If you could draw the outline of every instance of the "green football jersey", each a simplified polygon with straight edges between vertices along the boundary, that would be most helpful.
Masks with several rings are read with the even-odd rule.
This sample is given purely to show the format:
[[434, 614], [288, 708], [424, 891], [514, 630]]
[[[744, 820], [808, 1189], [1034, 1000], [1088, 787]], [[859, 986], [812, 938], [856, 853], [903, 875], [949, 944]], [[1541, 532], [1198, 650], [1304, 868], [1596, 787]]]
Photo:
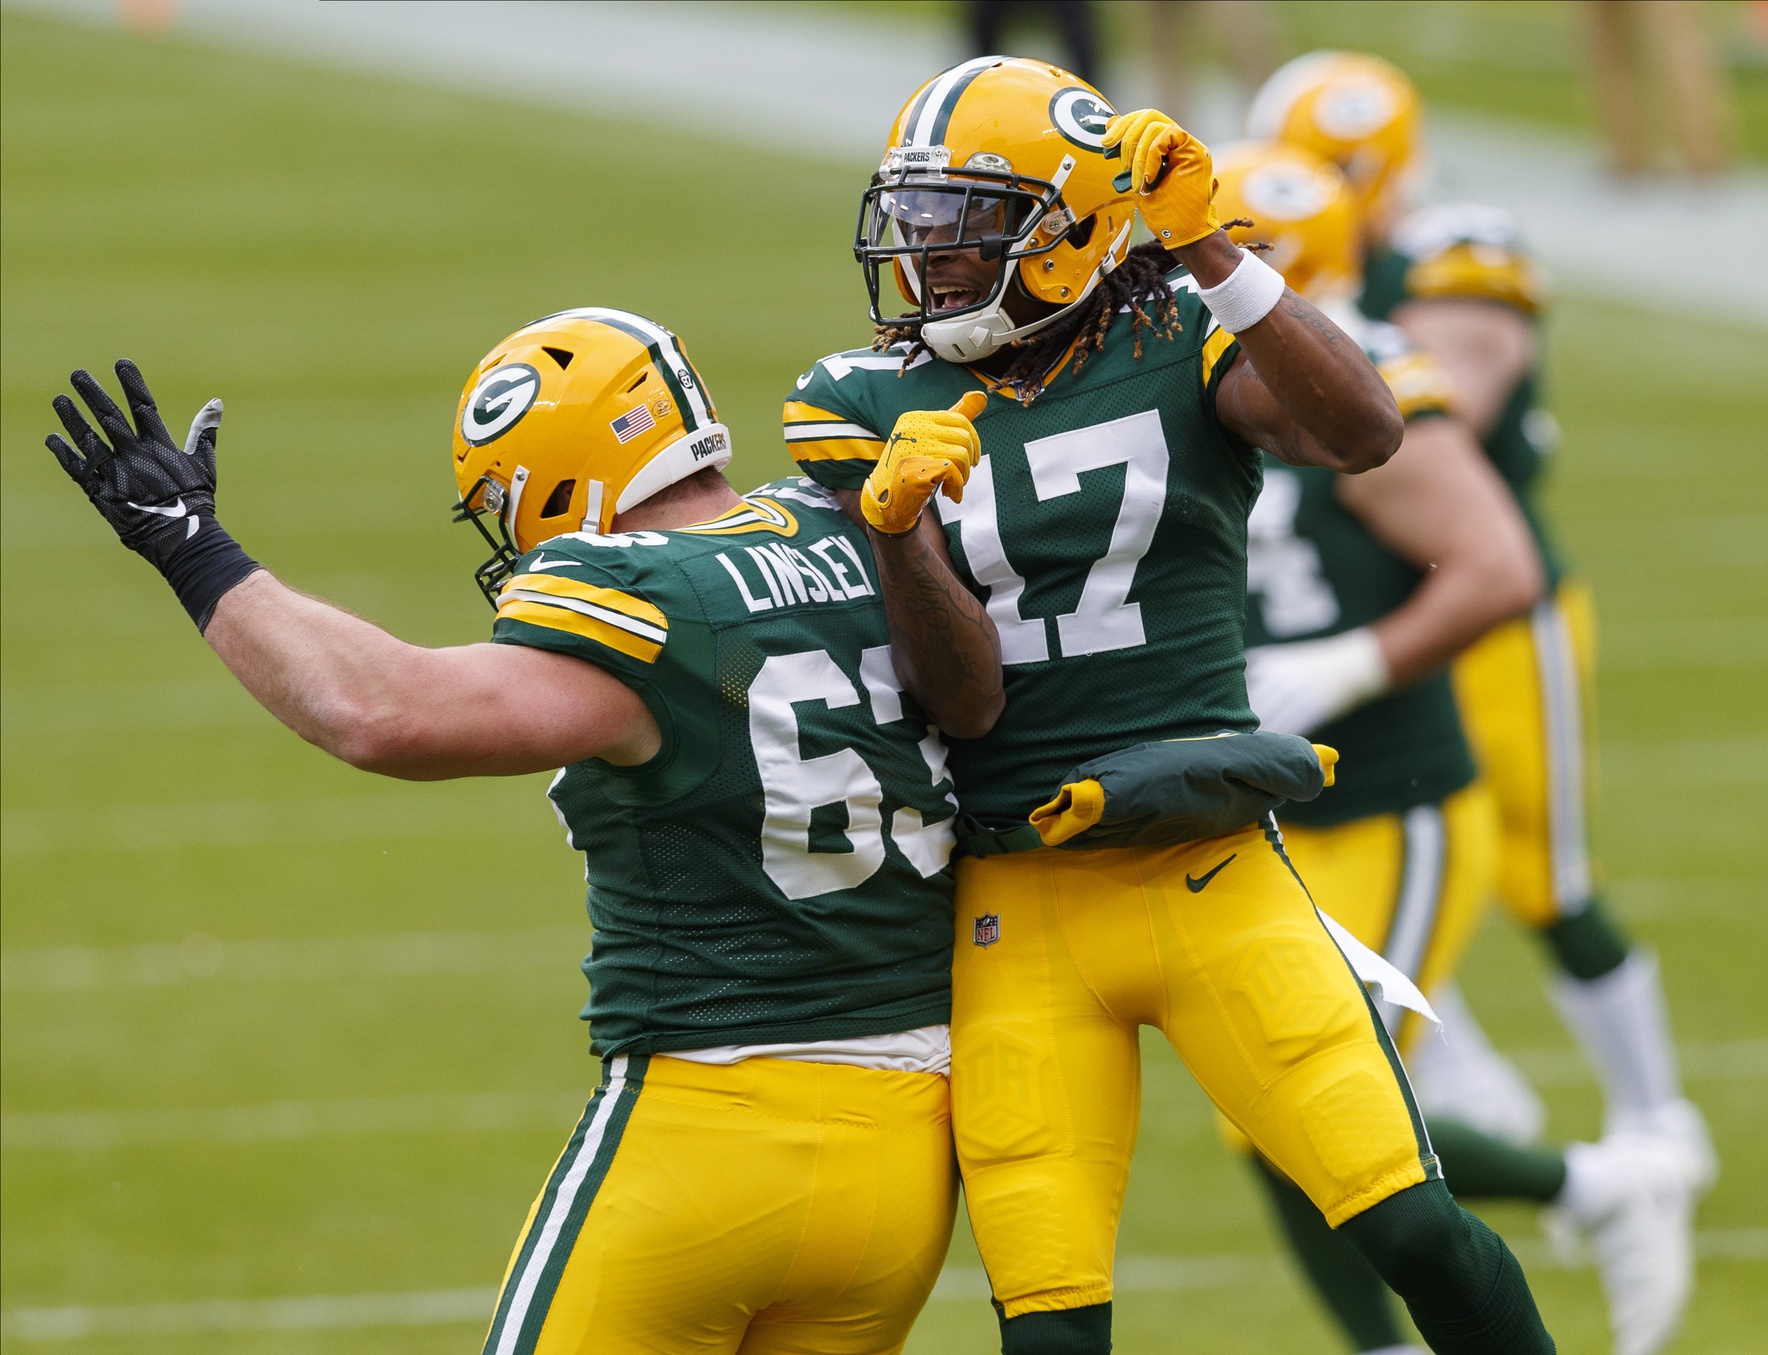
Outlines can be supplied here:
[[679, 530], [566, 534], [525, 555], [500, 597], [493, 639], [577, 656], [611, 672], [643, 697], [664, 737], [659, 753], [637, 768], [587, 760], [562, 769], [547, 792], [574, 848], [585, 853], [593, 947], [583, 966], [592, 990], [585, 1012], [596, 1053], [606, 1055], [886, 1034], [949, 1020], [954, 797], [941, 741], [895, 678], [869, 544], [822, 488], [797, 478], [765, 486], [713, 522]]
[[[1386, 548], [1337, 498], [1338, 474], [1324, 468], [1288, 466], [1267, 457], [1263, 487], [1249, 521], [1247, 648], [1322, 638], [1373, 623], [1406, 601], [1423, 577], [1421, 572]], [[1311, 802], [1292, 802], [1279, 811], [1280, 821], [1325, 826], [1439, 801], [1474, 780], [1475, 771], [1446, 670], [1362, 706], [1309, 733], [1309, 738], [1339, 750], [1334, 786]], [[1340, 321], [1381, 370], [1409, 422], [1447, 413], [1450, 393], [1439, 368], [1394, 326], [1347, 314]]]
[[[963, 811], [988, 825], [1022, 824], [1077, 763], [1143, 742], [1257, 728], [1246, 700], [1242, 649], [1246, 518], [1259, 489], [1259, 454], [1226, 434], [1214, 416], [1214, 391], [1236, 348], [1232, 337], [1216, 325], [1181, 269], [1170, 278], [1183, 326], [1167, 338], [1144, 331], [1138, 360], [1128, 313], [1117, 316], [1102, 348], [1077, 367], [1072, 357], [1028, 408], [997, 392], [975, 421], [983, 454], [959, 503], [936, 499], [955, 564], [982, 598], [1001, 633], [1007, 704], [993, 732], [980, 740], [951, 740], [952, 766]], [[989, 385], [969, 368], [923, 355], [910, 362], [901, 346], [882, 353], [863, 350], [823, 358], [800, 379], [785, 408], [786, 438], [802, 469], [825, 486], [851, 489], [862, 485], [900, 413], [950, 407], [965, 393]]]
[[[1406, 301], [1422, 298], [1470, 299], [1509, 306], [1535, 320], [1545, 299], [1545, 288], [1509, 215], [1497, 209], [1462, 205], [1426, 208], [1405, 219], [1394, 232], [1393, 245], [1375, 250], [1366, 261], [1365, 286], [1358, 305], [1371, 319], [1386, 320]], [[1558, 443], [1558, 423], [1541, 404], [1542, 366], [1539, 356], [1515, 386], [1483, 445], [1489, 459], [1511, 490], [1534, 535], [1551, 588], [1562, 578], [1565, 566], [1536, 498], [1546, 458]]]

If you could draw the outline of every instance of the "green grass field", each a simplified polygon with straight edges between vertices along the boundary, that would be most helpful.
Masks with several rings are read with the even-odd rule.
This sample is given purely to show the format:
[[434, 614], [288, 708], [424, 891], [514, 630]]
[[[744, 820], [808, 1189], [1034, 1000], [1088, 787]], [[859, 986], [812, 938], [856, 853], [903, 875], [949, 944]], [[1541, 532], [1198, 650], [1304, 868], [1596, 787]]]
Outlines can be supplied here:
[[[410, 787], [357, 774], [297, 741], [236, 689], [153, 573], [119, 547], [42, 450], [51, 399], [72, 367], [136, 358], [174, 421], [223, 394], [223, 516], [249, 549], [293, 583], [344, 603], [421, 643], [481, 639], [489, 618], [469, 578], [477, 538], [449, 524], [448, 431], [461, 382], [491, 342], [539, 313], [586, 302], [639, 308], [682, 332], [739, 440], [735, 479], [753, 483], [784, 469], [777, 406], [792, 378], [819, 354], [864, 340], [864, 294], [847, 250], [853, 202], [869, 167], [797, 162], [615, 125], [8, 16], [4, 21], [0, 282], [4, 765], [3, 1286], [5, 1310], [466, 1290], [494, 1285], [519, 1222], [596, 1074], [581, 1029], [582, 876], [533, 780]], [[1713, 1118], [1726, 1175], [1700, 1215], [1712, 1245], [1680, 1352], [1733, 1355], [1762, 1350], [1768, 1313], [1768, 986], [1762, 983], [1768, 775], [1768, 473], [1762, 462], [1768, 334], [1565, 299], [1552, 328], [1558, 410], [1568, 432], [1552, 500], [1604, 610], [1602, 845], [1619, 910], [1662, 954], [1695, 1096]], [[1244, 1171], [1217, 1146], [1204, 1102], [1169, 1052], [1150, 1044], [1143, 1134], [1120, 1251], [1135, 1260], [1118, 1305], [1119, 1352], [1331, 1352], [1336, 1343], [1281, 1259]], [[1497, 1040], [1545, 1074], [1556, 1134], [1593, 1134], [1598, 1102], [1539, 992], [1537, 957], [1509, 926], [1494, 920], [1473, 955], [1466, 986]], [[483, 1314], [448, 1324], [153, 1334], [150, 1315], [64, 1347], [125, 1352], [476, 1351]], [[1524, 1252], [1562, 1352], [1607, 1350], [1594, 1274], [1549, 1266], [1527, 1213], [1490, 1214]], [[919, 1355], [995, 1348], [988, 1305], [961, 1294], [931, 1304], [910, 1346]], [[8, 1324], [7, 1349], [50, 1349], [41, 1321]], [[952, 1265], [978, 1264], [961, 1227]]]

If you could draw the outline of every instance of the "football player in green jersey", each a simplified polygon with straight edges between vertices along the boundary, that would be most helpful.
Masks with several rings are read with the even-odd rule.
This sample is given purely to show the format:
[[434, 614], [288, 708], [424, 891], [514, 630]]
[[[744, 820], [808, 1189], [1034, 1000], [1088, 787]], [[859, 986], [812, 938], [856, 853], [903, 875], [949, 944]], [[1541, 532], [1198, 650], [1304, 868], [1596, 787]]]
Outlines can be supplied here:
[[[954, 1129], [971, 1221], [988, 1272], [1008, 1355], [1108, 1351], [1115, 1233], [1137, 1124], [1140, 1024], [1161, 1028], [1222, 1112], [1369, 1258], [1440, 1352], [1541, 1352], [1553, 1349], [1514, 1257], [1447, 1194], [1383, 1026], [1266, 825], [1173, 847], [1047, 848], [1028, 818], [1082, 762], [1139, 744], [1255, 730], [1243, 679], [1246, 521], [1260, 486], [1260, 446], [1287, 462], [1355, 473], [1384, 463], [1403, 431], [1393, 398], [1359, 347], [1218, 228], [1208, 151], [1158, 112], [1118, 116], [1097, 91], [1046, 63], [986, 56], [935, 76], [903, 108], [862, 209], [856, 248], [872, 294], [877, 349], [825, 357], [804, 375], [785, 408], [786, 439], [810, 476], [853, 499], [877, 539], [919, 533], [986, 598], [1006, 663], [1006, 709], [989, 736], [952, 743], [961, 810], [953, 1008]], [[936, 499], [937, 516], [900, 511], [912, 464], [947, 440], [922, 414], [979, 389], [991, 397], [975, 422], [986, 448], [959, 503]], [[907, 654], [939, 644], [912, 625], [892, 635]], [[1139, 211], [1157, 243], [1131, 251], [1128, 234]], [[892, 285], [914, 310], [898, 318], [882, 308]]]
[[[1493, 631], [1457, 661], [1453, 677], [1469, 736], [1499, 803], [1502, 839], [1498, 889], [1507, 909], [1542, 937], [1559, 970], [1551, 995], [1601, 1078], [1606, 1100], [1605, 1132], [1649, 1136], [1677, 1146], [1697, 1194], [1712, 1184], [1718, 1165], [1702, 1115], [1682, 1092], [1655, 958], [1629, 940], [1597, 890], [1586, 824], [1595, 619], [1588, 588], [1568, 573], [1535, 496], [1539, 474], [1558, 425], [1540, 403], [1542, 281], [1507, 213], [1465, 204], [1408, 211], [1423, 161], [1421, 103], [1408, 77], [1385, 60], [1362, 53], [1315, 52], [1294, 60], [1271, 77], [1249, 112], [1249, 134], [1301, 146], [1339, 164], [1361, 198], [1368, 258], [1361, 307], [1371, 318], [1394, 321], [1440, 362], [1455, 385], [1457, 405], [1522, 508], [1547, 577], [1547, 594], [1531, 612]], [[1494, 1054], [1452, 991], [1443, 1006], [1459, 1016], [1465, 1034], [1425, 1047], [1415, 1074], [1421, 1098], [1523, 1138], [1538, 1130], [1544, 1113], [1518, 1072]]]
[[[1269, 239], [1289, 281], [1362, 343], [1389, 382], [1409, 426], [1400, 451], [1386, 466], [1359, 477], [1270, 463], [1249, 525], [1248, 696], [1264, 730], [1309, 736], [1338, 750], [1342, 768], [1332, 795], [1279, 810], [1287, 850], [1321, 908], [1429, 992], [1449, 981], [1497, 883], [1499, 828], [1495, 798], [1476, 774], [1447, 670], [1452, 658], [1540, 599], [1545, 581], [1526, 521], [1501, 478], [1454, 409], [1455, 392], [1442, 368], [1394, 326], [1364, 318], [1354, 307], [1361, 285], [1357, 222], [1351, 194], [1337, 168], [1298, 147], [1266, 142], [1232, 146], [1217, 157], [1219, 211], [1260, 223], [1235, 234]], [[1452, 1113], [1424, 1107], [1431, 1137], [1450, 1187], [1460, 1198], [1510, 1198], [1555, 1205], [1593, 1240], [1620, 1350], [1643, 1355], [1668, 1341], [1691, 1291], [1693, 1257], [1689, 1195], [1679, 1156], [1654, 1139], [1622, 1134], [1560, 1150], [1525, 1148], [1474, 1129]], [[1266, 1166], [1261, 1174], [1296, 1252], [1359, 1352], [1404, 1351], [1384, 1286], [1297, 1190]], [[1384, 1015], [1410, 1068], [1423, 1041], [1419, 1019], [1389, 1007]]]
[[136, 367], [118, 363], [129, 416], [83, 371], [72, 376], [99, 429], [62, 395], [52, 452], [125, 541], [160, 567], [212, 647], [261, 704], [312, 743], [363, 769], [415, 780], [560, 769], [547, 792], [574, 848], [585, 852], [593, 942], [586, 1012], [604, 1076], [535, 1203], [507, 1272], [485, 1348], [489, 1355], [578, 1352], [898, 1352], [945, 1258], [955, 1204], [947, 1086], [954, 799], [929, 711], [961, 732], [981, 732], [999, 707], [998, 655], [988, 618], [942, 563], [897, 562], [921, 613], [942, 606], [947, 655], [899, 679], [869, 543], [822, 488], [796, 479], [739, 498], [721, 475], [732, 449], [704, 385], [673, 334], [639, 315], [596, 307], [548, 316], [501, 341], [468, 380], [453, 436], [460, 507], [495, 547], [477, 579], [498, 607], [491, 643], [426, 650], [285, 585], [246, 556], [214, 519], [216, 400], [202, 410], [183, 449], [173, 443]]

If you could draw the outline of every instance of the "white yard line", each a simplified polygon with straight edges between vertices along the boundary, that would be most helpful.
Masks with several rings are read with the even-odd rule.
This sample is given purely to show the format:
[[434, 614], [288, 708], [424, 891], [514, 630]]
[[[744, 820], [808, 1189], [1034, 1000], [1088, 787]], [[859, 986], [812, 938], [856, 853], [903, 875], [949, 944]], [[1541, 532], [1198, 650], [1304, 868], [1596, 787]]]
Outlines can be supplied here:
[[[191, 1335], [214, 1332], [354, 1330], [388, 1327], [488, 1323], [496, 1293], [492, 1288], [464, 1288], [403, 1293], [311, 1296], [274, 1299], [219, 1299], [189, 1302], [13, 1308], [0, 1315], [0, 1334], [10, 1341], [62, 1342], [114, 1335]], [[1187, 1256], [1129, 1256], [1118, 1259], [1115, 1285], [1119, 1293], [1161, 1293], [1298, 1283], [1286, 1258], [1276, 1253]], [[1702, 1231], [1697, 1236], [1698, 1252], [1704, 1261], [1757, 1263], [1768, 1260], [1768, 1227]], [[985, 1273], [980, 1267], [949, 1267], [942, 1271], [931, 1301], [985, 1301], [990, 1293]], [[1545, 1246], [1523, 1238], [1511, 1244], [1527, 1265], [1542, 1267], [1555, 1264]]]
[[[198, 40], [360, 72], [400, 77], [511, 101], [670, 125], [753, 145], [768, 152], [843, 158], [864, 171], [881, 152], [883, 134], [901, 103], [924, 78], [964, 55], [957, 30], [820, 7], [618, 3], [563, 5], [514, 0], [493, 4], [410, 0], [397, 6], [350, 0], [182, 0], [179, 28]], [[1768, 252], [1721, 245], [1682, 252], [1672, 286], [1663, 285], [1652, 265], [1668, 239], [1734, 242], [1768, 239], [1768, 176], [1752, 169], [1705, 188], [1679, 183], [1621, 187], [1603, 175], [1594, 142], [1519, 124], [1458, 114], [1437, 116], [1432, 123], [1434, 198], [1491, 202], [1516, 211], [1550, 270], [1569, 288], [1669, 312], [1693, 311], [1768, 326]], [[108, 26], [115, 23], [115, 0], [10, 0], [10, 6]], [[1206, 100], [1193, 124], [1211, 141], [1234, 135], [1232, 106]], [[1147, 73], [1130, 66], [1104, 83], [1128, 107], [1147, 97]]]

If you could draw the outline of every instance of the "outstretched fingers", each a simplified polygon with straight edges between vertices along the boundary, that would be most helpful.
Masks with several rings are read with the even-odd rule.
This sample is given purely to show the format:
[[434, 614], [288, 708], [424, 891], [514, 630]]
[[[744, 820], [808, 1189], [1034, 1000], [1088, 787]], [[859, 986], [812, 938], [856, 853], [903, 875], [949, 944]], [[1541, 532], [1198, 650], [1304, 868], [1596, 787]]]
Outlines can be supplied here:
[[[74, 401], [64, 393], [54, 398], [52, 405], [73, 444], [88, 461], [109, 456], [110, 448], [90, 425]], [[77, 378], [86, 374], [78, 371], [73, 377]]]
[[[125, 415], [101, 384], [84, 369], [79, 369], [70, 374], [70, 382], [97, 420], [99, 426], [111, 439], [113, 443], [122, 443], [134, 437], [134, 431]], [[65, 413], [62, 421], [67, 424]], [[70, 432], [76, 431], [69, 424]]]
[[130, 359], [121, 359], [114, 366], [134, 421], [136, 433], [141, 437], [165, 445], [174, 445], [140, 369]]
[[85, 459], [64, 439], [60, 435], [52, 434], [46, 438], [46, 445], [68, 476], [83, 488], [87, 485], [91, 475]]

